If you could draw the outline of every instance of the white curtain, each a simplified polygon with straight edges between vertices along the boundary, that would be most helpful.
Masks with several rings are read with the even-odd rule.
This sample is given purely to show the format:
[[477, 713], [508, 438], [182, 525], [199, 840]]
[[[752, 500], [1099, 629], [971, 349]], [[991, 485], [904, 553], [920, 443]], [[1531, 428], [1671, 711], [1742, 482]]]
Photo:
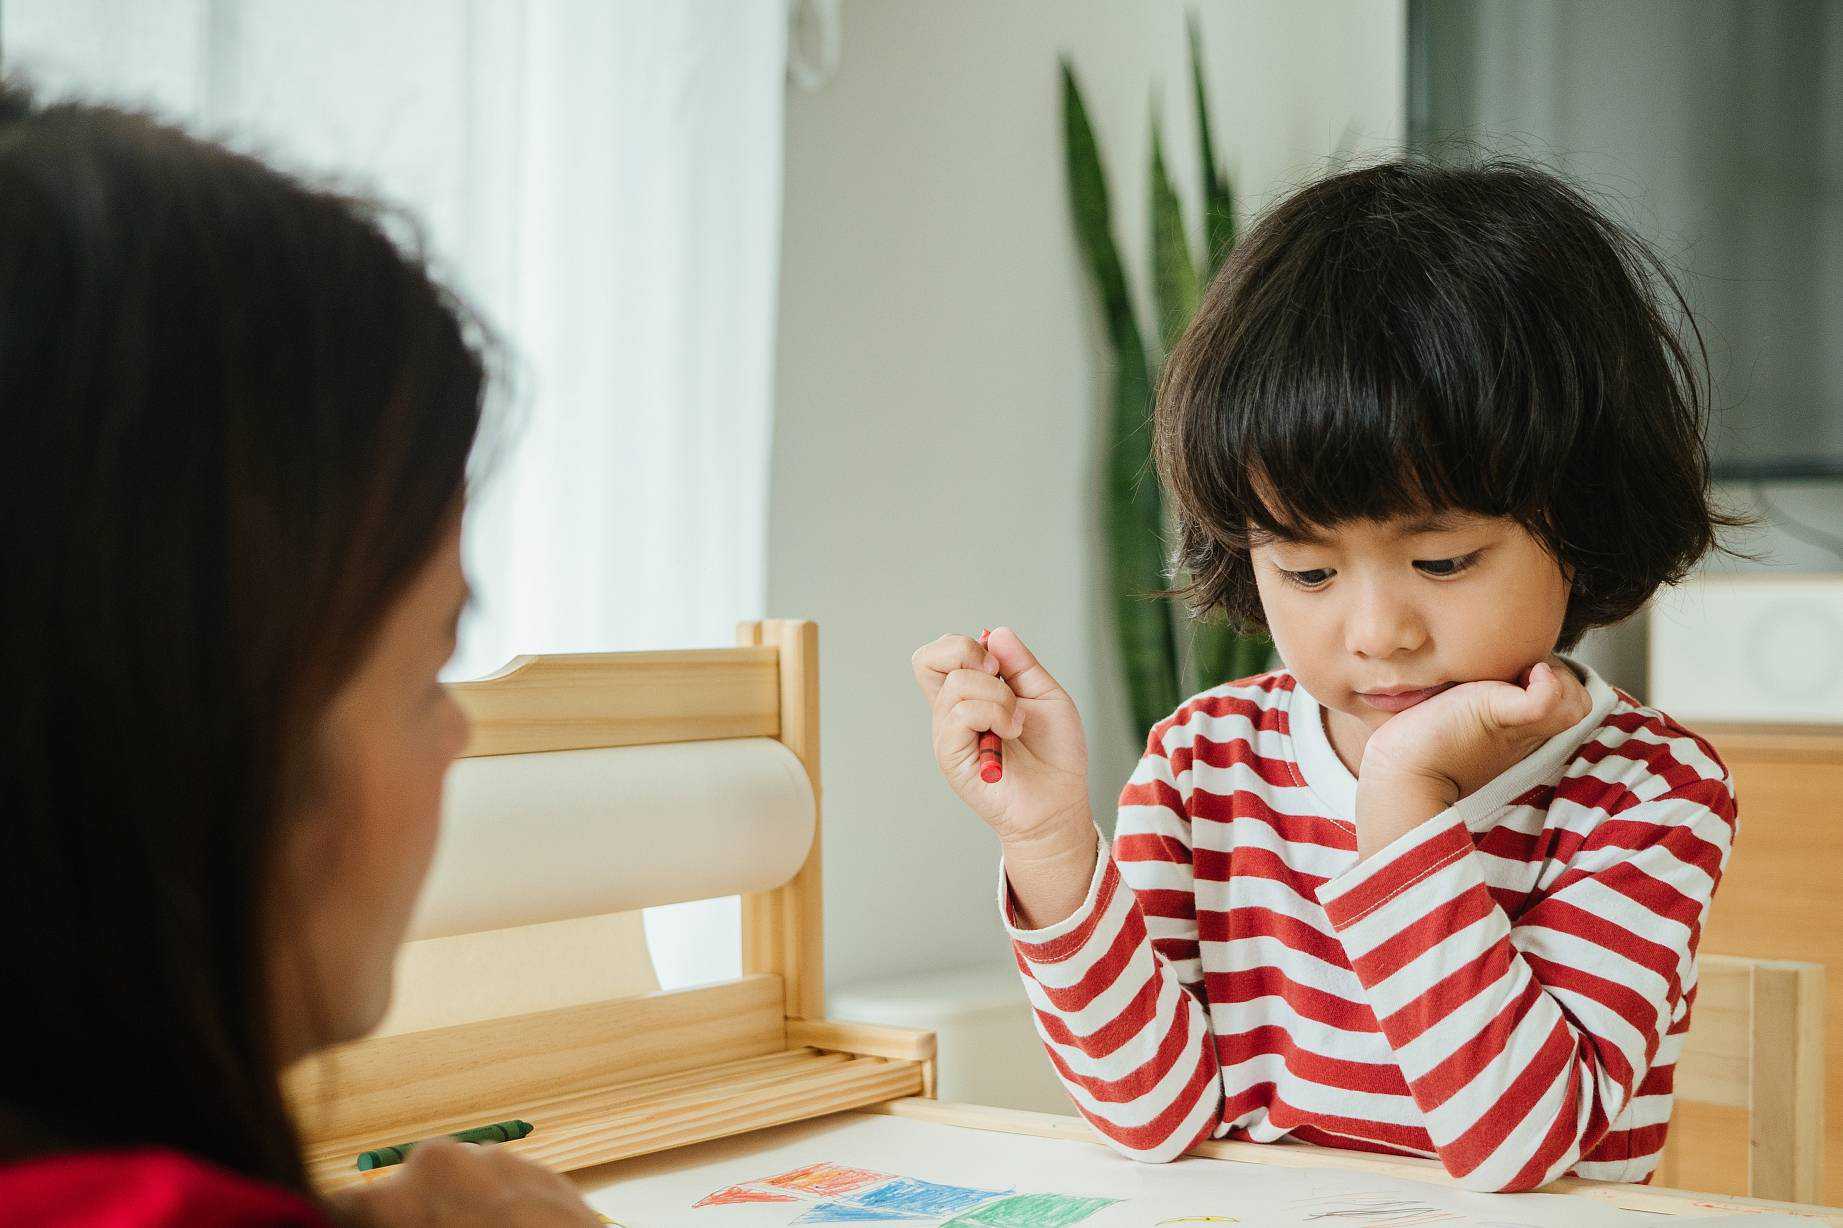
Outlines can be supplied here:
[[[384, 198], [419, 219], [436, 265], [506, 342], [509, 365], [486, 478], [475, 499], [466, 552], [479, 600], [450, 675], [464, 678], [492, 669], [514, 654], [730, 643], [736, 619], [762, 615], [787, 20], [783, 0], [665, 3], [654, 0], [31, 0], [0, 0], [0, 57], [43, 90], [140, 104], [283, 165]], [[734, 901], [664, 910], [648, 919], [661, 980], [668, 985], [733, 974], [737, 963]]]

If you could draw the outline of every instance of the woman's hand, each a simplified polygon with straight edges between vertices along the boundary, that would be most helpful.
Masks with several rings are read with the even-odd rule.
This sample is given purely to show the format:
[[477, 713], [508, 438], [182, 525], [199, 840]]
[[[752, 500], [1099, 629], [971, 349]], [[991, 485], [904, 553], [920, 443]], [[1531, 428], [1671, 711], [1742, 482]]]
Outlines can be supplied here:
[[440, 1139], [418, 1144], [393, 1174], [335, 1195], [331, 1199], [340, 1216], [358, 1228], [599, 1228], [601, 1221], [565, 1178], [496, 1146], [483, 1146]]
[[1550, 658], [1533, 666], [1519, 683], [1486, 681], [1459, 684], [1397, 715], [1377, 728], [1366, 743], [1358, 778], [1357, 817], [1360, 856], [1367, 857], [1417, 825], [1474, 792], [1528, 756], [1550, 738], [1582, 720], [1593, 706], [1585, 687], [1560, 658]]
[[[915, 677], [932, 710], [933, 747], [939, 768], [953, 790], [1001, 839], [1008, 879], [1024, 925], [1042, 926], [1069, 916], [1082, 903], [1094, 871], [1098, 846], [1087, 794], [1087, 755], [1081, 719], [1074, 703], [1012, 630], [1002, 627], [991, 632], [985, 646], [965, 635], [947, 635], [917, 650], [911, 658]], [[1003, 778], [989, 785], [979, 775], [977, 744], [980, 733], [993, 730], [1003, 738]]]

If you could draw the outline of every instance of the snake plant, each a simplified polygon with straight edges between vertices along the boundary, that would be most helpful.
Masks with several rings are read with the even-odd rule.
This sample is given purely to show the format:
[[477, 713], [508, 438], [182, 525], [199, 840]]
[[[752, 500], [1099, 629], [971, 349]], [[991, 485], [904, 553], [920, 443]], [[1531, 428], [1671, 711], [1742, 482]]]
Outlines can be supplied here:
[[[1149, 354], [1129, 293], [1126, 272], [1114, 240], [1106, 172], [1073, 68], [1065, 57], [1062, 63], [1063, 111], [1068, 190], [1078, 244], [1099, 301], [1112, 354], [1110, 410], [1103, 497], [1113, 603], [1135, 739], [1171, 712], [1183, 696], [1266, 668], [1273, 648], [1267, 639], [1237, 635], [1220, 621], [1194, 619], [1178, 600], [1165, 595], [1171, 584], [1165, 515], [1150, 461], [1153, 356]], [[1153, 119], [1150, 176], [1150, 273], [1156, 312], [1158, 359], [1173, 345], [1196, 310], [1201, 291], [1235, 241], [1234, 203], [1229, 178], [1214, 158], [1198, 32], [1194, 20], [1188, 26], [1190, 62], [1202, 170], [1204, 259], [1194, 259], [1180, 199], [1168, 175], [1161, 129]]]

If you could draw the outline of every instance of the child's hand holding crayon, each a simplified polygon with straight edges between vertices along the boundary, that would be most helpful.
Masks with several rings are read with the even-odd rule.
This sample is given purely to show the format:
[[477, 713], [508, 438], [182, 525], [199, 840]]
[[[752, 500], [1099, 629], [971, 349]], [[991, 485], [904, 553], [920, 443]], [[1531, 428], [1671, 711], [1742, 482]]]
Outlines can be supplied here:
[[[1070, 914], [1082, 900], [1095, 865], [1097, 839], [1089, 806], [1085, 737], [1076, 704], [1010, 628], [992, 630], [985, 645], [969, 635], [946, 635], [917, 650], [911, 658], [915, 676], [932, 709], [933, 747], [939, 767], [953, 790], [1000, 838], [1013, 893], [1028, 924], [1045, 925]], [[980, 776], [979, 735], [989, 730], [1004, 739], [1002, 777], [989, 784]]]

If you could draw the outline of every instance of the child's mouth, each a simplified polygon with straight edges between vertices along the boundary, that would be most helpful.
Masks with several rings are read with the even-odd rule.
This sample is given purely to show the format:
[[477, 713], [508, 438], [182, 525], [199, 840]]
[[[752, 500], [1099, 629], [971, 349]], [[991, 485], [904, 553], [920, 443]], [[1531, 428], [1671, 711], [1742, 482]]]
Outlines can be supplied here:
[[1355, 692], [1359, 699], [1374, 708], [1391, 713], [1401, 712], [1449, 688], [1452, 683], [1443, 683], [1428, 687], [1410, 690], [1397, 690], [1370, 692]]

